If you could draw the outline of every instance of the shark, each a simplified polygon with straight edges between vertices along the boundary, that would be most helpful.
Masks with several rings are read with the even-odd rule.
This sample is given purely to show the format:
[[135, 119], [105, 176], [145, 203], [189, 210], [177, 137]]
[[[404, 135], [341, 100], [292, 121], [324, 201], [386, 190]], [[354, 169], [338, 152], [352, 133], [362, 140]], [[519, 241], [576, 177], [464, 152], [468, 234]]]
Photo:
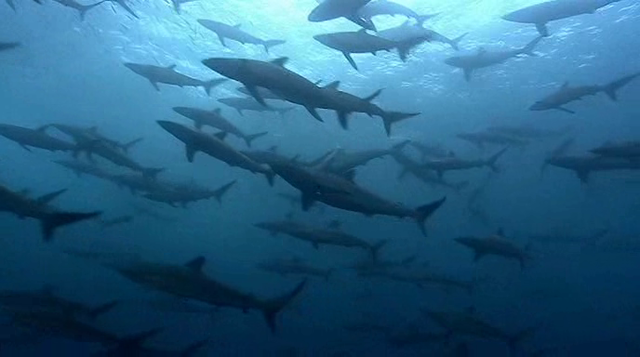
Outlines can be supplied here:
[[472, 74], [476, 70], [501, 64], [512, 58], [522, 55], [535, 56], [534, 50], [543, 37], [537, 37], [522, 48], [502, 51], [489, 51], [483, 48], [479, 49], [476, 54], [468, 55], [455, 56], [445, 59], [445, 63], [449, 65], [463, 70], [464, 76], [466, 81], [470, 81]]
[[530, 24], [534, 24], [536, 28], [541, 36], [549, 36], [549, 31], [547, 25], [550, 22], [568, 18], [584, 14], [592, 14], [601, 8], [621, 0], [553, 0], [536, 4], [514, 11], [503, 16], [502, 19], [512, 22]]
[[283, 40], [264, 40], [256, 37], [240, 29], [240, 25], [231, 26], [223, 23], [211, 20], [200, 19], [196, 21], [204, 27], [213, 32], [217, 35], [222, 45], [227, 47], [226, 40], [227, 39], [233, 40], [243, 44], [249, 44], [262, 45], [267, 53], [270, 48], [287, 43]]
[[566, 108], [565, 105], [582, 99], [588, 96], [593, 96], [599, 93], [603, 92], [613, 101], [617, 101], [618, 97], [616, 92], [640, 76], [640, 73], [637, 73], [625, 76], [604, 85], [593, 85], [571, 86], [569, 82], [565, 82], [562, 86], [553, 93], [535, 102], [528, 110], [535, 111], [558, 110], [570, 114], [575, 114], [575, 111]]
[[86, 212], [69, 212], [56, 210], [48, 204], [67, 190], [61, 190], [50, 193], [37, 198], [33, 199], [20, 192], [15, 192], [4, 186], [0, 186], [0, 212], [12, 213], [22, 219], [27, 217], [39, 220], [41, 225], [42, 237], [45, 242], [51, 241], [56, 230], [61, 227], [97, 217], [102, 214], [100, 211]]
[[253, 141], [268, 134], [268, 132], [263, 132], [252, 134], [246, 134], [223, 116], [220, 108], [209, 110], [187, 107], [174, 107], [173, 110], [179, 114], [194, 121], [194, 124], [197, 129], [201, 129], [204, 126], [209, 126], [235, 136], [245, 141], [246, 145], [250, 148]]
[[262, 312], [266, 322], [272, 332], [276, 332], [276, 317], [286, 307], [302, 292], [306, 284], [305, 280], [296, 285], [294, 289], [280, 296], [269, 299], [258, 298], [253, 294], [247, 293], [207, 276], [203, 270], [207, 260], [203, 257], [199, 256], [183, 265], [137, 261], [124, 264], [116, 262], [107, 263], [107, 267], [114, 269], [118, 274], [135, 283], [153, 290], [167, 293], [174, 296], [203, 303], [211, 306], [234, 308], [244, 311], [253, 310], [258, 310]]
[[147, 79], [156, 90], [160, 91], [159, 83], [181, 87], [202, 87], [209, 96], [212, 89], [226, 81], [226, 79], [221, 78], [204, 81], [187, 76], [176, 71], [176, 65], [160, 66], [132, 63], [127, 62], [123, 65], [135, 73]]
[[200, 151], [227, 164], [232, 167], [238, 167], [249, 171], [253, 173], [259, 173], [264, 175], [272, 186], [275, 174], [272, 170], [256, 162], [223, 141], [227, 134], [224, 131], [215, 135], [210, 135], [197, 131], [191, 129], [178, 123], [167, 121], [156, 121], [161, 127], [176, 138], [184, 143], [186, 147], [186, 155], [189, 162], [193, 162], [195, 154]]

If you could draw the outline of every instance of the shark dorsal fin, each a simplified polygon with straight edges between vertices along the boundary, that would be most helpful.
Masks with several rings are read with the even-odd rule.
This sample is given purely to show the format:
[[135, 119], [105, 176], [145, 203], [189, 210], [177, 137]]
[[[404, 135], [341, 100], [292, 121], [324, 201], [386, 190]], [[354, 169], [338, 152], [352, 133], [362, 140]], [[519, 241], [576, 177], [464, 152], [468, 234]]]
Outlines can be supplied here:
[[272, 63], [282, 67], [284, 67], [287, 62], [288, 62], [289, 58], [287, 57], [280, 57], [270, 62]]
[[67, 191], [67, 189], [63, 189], [53, 192], [49, 193], [39, 197], [36, 199], [36, 203], [41, 206], [47, 205], [49, 203], [63, 193]]
[[370, 95], [364, 98], [362, 98], [366, 101], [370, 102], [380, 95], [382, 91], [382, 89], [380, 89]]
[[366, 32], [367, 30], [363, 28], [357, 31], [359, 33], [368, 33]]
[[227, 135], [227, 132], [223, 132], [225, 131], [214, 134], [215, 137], [222, 141], [224, 141]]
[[323, 87], [323, 88], [328, 89], [332, 89], [337, 90], [339, 87], [341, 83], [340, 81], [334, 81]]
[[342, 224], [342, 222], [338, 220], [333, 220], [329, 222], [327, 226], [331, 229], [337, 229], [341, 228]]
[[206, 258], [202, 256], [198, 256], [184, 265], [195, 272], [201, 273], [205, 264], [206, 264]]

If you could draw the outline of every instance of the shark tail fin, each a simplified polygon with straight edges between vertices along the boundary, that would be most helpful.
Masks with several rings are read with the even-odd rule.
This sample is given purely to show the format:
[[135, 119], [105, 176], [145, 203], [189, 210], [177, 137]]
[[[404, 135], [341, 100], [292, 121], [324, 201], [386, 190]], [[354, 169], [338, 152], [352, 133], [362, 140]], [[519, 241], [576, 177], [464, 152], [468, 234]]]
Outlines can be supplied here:
[[425, 237], [426, 235], [426, 229], [425, 225], [427, 220], [446, 200], [446, 196], [429, 204], [418, 207], [416, 210], [414, 218], [418, 224], [420, 230]]
[[263, 42], [263, 46], [264, 46], [266, 52], [269, 53], [270, 48], [276, 46], [286, 43], [286, 41], [284, 40], [267, 40]]
[[157, 175], [165, 170], [164, 168], [149, 168], [142, 170], [142, 175], [147, 179], [156, 179]]
[[91, 320], [95, 320], [100, 316], [110, 311], [116, 306], [117, 306], [119, 302], [115, 300], [110, 302], [109, 302], [99, 306], [90, 310], [87, 315]]
[[220, 204], [222, 198], [227, 191], [237, 183], [237, 180], [234, 180], [214, 191], [213, 196]]
[[49, 242], [53, 237], [53, 235], [56, 229], [62, 226], [68, 225], [85, 220], [93, 218], [99, 216], [102, 212], [95, 211], [97, 212], [84, 213], [62, 212], [50, 213], [41, 218], [41, 225], [43, 237], [44, 241]]
[[486, 165], [490, 167], [493, 172], [497, 172], [500, 170], [499, 169], [496, 164], [497, 160], [508, 150], [508, 147], [501, 150], [489, 158], [487, 160]]
[[250, 149], [252, 141], [268, 134], [268, 132], [261, 132], [259, 133], [253, 134], [244, 136], [243, 138], [246, 143], [246, 144]]
[[640, 73], [629, 76], [627, 76], [612, 82], [606, 85], [602, 89], [609, 98], [613, 101], [617, 101], [617, 91], [630, 82], [634, 79], [640, 76]]
[[223, 78], [217, 78], [219, 79], [215, 79], [208, 81], [204, 82], [202, 85], [207, 95], [210, 95], [211, 91], [211, 89], [225, 82], [227, 80]]
[[191, 357], [195, 355], [209, 342], [207, 338], [203, 340], [197, 341], [189, 345], [180, 351], [179, 356], [182, 357]]
[[523, 341], [531, 336], [535, 333], [535, 328], [528, 328], [516, 334], [508, 339], [507, 342], [509, 348], [510, 356], [518, 356], [518, 351], [520, 346]]
[[459, 49], [459, 44], [469, 33], [467, 32], [455, 38], [448, 41], [449, 45], [455, 50], [458, 51]]
[[290, 304], [303, 290], [307, 282], [306, 280], [302, 280], [293, 290], [282, 296], [264, 302], [262, 310], [265, 319], [271, 331], [275, 333], [276, 327], [276, 321], [277, 314]]
[[385, 239], [378, 242], [372, 246], [371, 246], [370, 250], [373, 260], [376, 261], [378, 260], [380, 250], [388, 243], [388, 240]]
[[382, 116], [383, 121], [386, 133], [390, 137], [392, 125], [403, 120], [414, 117], [421, 114], [419, 113], [411, 113], [391, 112], [385, 112]]
[[144, 140], [145, 139], [141, 137], [124, 144], [123, 146], [122, 144], [122, 149], [126, 152], [124, 153], [128, 153], [129, 149]]
[[540, 41], [542, 40], [543, 36], [539, 36], [530, 42], [520, 50], [520, 53], [525, 54], [529, 56], [536, 56], [538, 55], [533, 52]]

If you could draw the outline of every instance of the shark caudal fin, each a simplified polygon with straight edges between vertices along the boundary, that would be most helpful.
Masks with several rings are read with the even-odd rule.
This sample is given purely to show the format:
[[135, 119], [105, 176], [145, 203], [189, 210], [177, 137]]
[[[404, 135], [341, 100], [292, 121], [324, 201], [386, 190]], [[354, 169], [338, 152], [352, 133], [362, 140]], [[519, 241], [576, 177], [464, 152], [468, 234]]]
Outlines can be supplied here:
[[82, 21], [84, 21], [86, 14], [88, 11], [107, 1], [108, 0], [103, 0], [91, 5], [80, 5], [80, 7], [78, 9], [79, 14]]
[[268, 132], [262, 132], [258, 133], [249, 135], [245, 135], [243, 138], [246, 144], [249, 148], [251, 148], [251, 144], [255, 139], [259, 138], [268, 134]]
[[415, 214], [414, 218], [418, 224], [420, 230], [425, 237], [426, 235], [426, 229], [425, 225], [427, 220], [446, 200], [446, 196], [434, 202], [419, 207], [415, 210]]
[[44, 241], [48, 242], [52, 240], [54, 233], [57, 228], [97, 217], [102, 214], [102, 212], [96, 211], [97, 212], [83, 213], [62, 212], [48, 213], [41, 218], [41, 226], [43, 238]]
[[486, 162], [486, 166], [490, 167], [493, 172], [497, 172], [500, 170], [499, 169], [496, 164], [497, 160], [508, 150], [508, 147], [501, 150], [489, 158], [488, 158]]
[[447, 41], [447, 42], [454, 50], [459, 51], [459, 44], [469, 33], [467, 32], [453, 39]]
[[602, 89], [609, 98], [613, 101], [617, 101], [617, 91], [632, 81], [636, 78], [640, 76], [640, 72], [632, 75], [626, 76], [610, 83], [606, 85]]
[[213, 192], [213, 196], [220, 204], [222, 198], [227, 191], [237, 183], [237, 180], [234, 180], [219, 188]]
[[148, 168], [142, 170], [142, 175], [147, 179], [156, 179], [157, 175], [165, 170], [164, 168]]
[[264, 301], [262, 309], [263, 314], [266, 321], [271, 331], [275, 333], [276, 329], [276, 320], [277, 314], [290, 304], [303, 290], [308, 280], [305, 280], [300, 283], [290, 292], [280, 297], [275, 298], [270, 300]]
[[535, 328], [529, 328], [524, 330], [509, 338], [507, 342], [509, 348], [510, 354], [513, 357], [518, 356], [518, 351], [520, 348], [523, 341], [531, 336], [535, 333]]
[[414, 117], [420, 115], [420, 113], [412, 113], [390, 112], [384, 112], [382, 118], [385, 129], [388, 137], [391, 133], [392, 125], [403, 120]]
[[529, 56], [536, 56], [538, 55], [533, 52], [540, 41], [542, 40], [543, 36], [539, 36], [533, 40], [523, 47], [520, 51], [521, 54], [525, 54]]
[[267, 40], [263, 42], [263, 46], [264, 46], [266, 52], [269, 53], [270, 48], [286, 43], [286, 41], [284, 40]]
[[227, 81], [227, 79], [223, 78], [218, 78], [220, 79], [215, 79], [208, 81], [204, 82], [202, 85], [207, 95], [210, 95], [211, 89]]
[[119, 302], [115, 300], [110, 302], [109, 302], [92, 309], [88, 311], [87, 315], [91, 320], [95, 320], [100, 316], [110, 311], [116, 306], [120, 303]]

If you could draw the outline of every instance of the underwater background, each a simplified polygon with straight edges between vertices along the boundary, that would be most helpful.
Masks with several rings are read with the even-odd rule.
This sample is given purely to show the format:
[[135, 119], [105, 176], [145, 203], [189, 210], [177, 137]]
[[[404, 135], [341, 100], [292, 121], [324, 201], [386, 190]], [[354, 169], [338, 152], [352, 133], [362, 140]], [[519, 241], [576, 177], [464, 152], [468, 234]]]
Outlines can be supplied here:
[[[54, 123], [98, 128], [100, 133], [123, 142], [144, 138], [127, 152], [146, 167], [165, 168], [157, 177], [213, 189], [237, 180], [221, 200], [196, 201], [185, 207], [150, 201], [141, 194], [89, 175], [78, 175], [54, 162], [74, 158], [109, 169], [126, 171], [102, 159], [87, 159], [84, 154], [30, 150], [1, 137], [0, 184], [31, 197], [67, 189], [52, 205], [76, 212], [101, 211], [101, 217], [61, 228], [50, 242], [43, 242], [37, 221], [8, 214], [0, 216], [0, 290], [33, 292], [48, 286], [55, 294], [93, 307], [114, 300], [119, 304], [90, 324], [121, 336], [156, 328], [164, 328], [143, 344], [174, 352], [196, 341], [208, 341], [195, 355], [210, 356], [503, 356], [640, 356], [640, 263], [640, 175], [637, 170], [594, 172], [585, 183], [569, 170], [542, 165], [563, 140], [574, 139], [569, 154], [584, 154], [605, 143], [640, 140], [640, 80], [621, 88], [615, 103], [602, 93], [567, 105], [575, 114], [559, 111], [529, 111], [532, 104], [568, 83], [575, 86], [604, 84], [640, 71], [640, 4], [634, 0], [617, 1], [592, 13], [549, 23], [549, 33], [535, 48], [535, 56], [520, 55], [504, 63], [475, 71], [468, 82], [460, 71], [444, 62], [456, 55], [520, 48], [538, 36], [535, 26], [502, 20], [505, 14], [541, 2], [536, 0], [396, 0], [419, 14], [438, 14], [424, 24], [452, 39], [464, 34], [459, 51], [436, 41], [415, 46], [404, 63], [394, 51], [353, 55], [359, 69], [353, 69], [339, 51], [327, 48], [312, 37], [322, 33], [359, 30], [358, 26], [344, 19], [315, 23], [306, 18], [318, 4], [315, 0], [199, 0], [181, 4], [179, 14], [172, 4], [161, 0], [129, 1], [136, 18], [114, 2], [101, 3], [81, 18], [77, 11], [53, 1], [14, 0], [15, 9], [0, 3], [0, 42], [20, 42], [20, 47], [0, 52], [0, 123], [35, 128]], [[185, 158], [184, 145], [159, 127], [156, 121], [167, 120], [194, 125], [171, 109], [178, 106], [222, 110], [223, 115], [246, 133], [269, 132], [252, 143], [250, 150], [277, 148], [277, 154], [309, 161], [332, 149], [357, 150], [386, 149], [404, 140], [439, 146], [461, 158], [486, 158], [501, 149], [502, 145], [477, 146], [457, 136], [497, 126], [539, 128], [555, 135], [524, 139], [525, 145], [510, 145], [493, 170], [486, 167], [444, 174], [448, 181], [469, 183], [459, 190], [427, 183], [401, 173], [403, 169], [390, 154], [357, 168], [356, 183], [389, 200], [413, 208], [446, 196], [446, 203], [428, 219], [426, 238], [410, 220], [351, 212], [317, 203], [308, 212], [279, 194], [298, 195], [298, 191], [278, 177], [273, 188], [264, 178], [199, 153], [192, 164]], [[209, 57], [248, 58], [265, 61], [288, 56], [287, 68], [322, 86], [340, 80], [340, 89], [363, 98], [382, 88], [374, 102], [384, 108], [421, 114], [396, 124], [388, 138], [381, 121], [362, 114], [353, 115], [347, 131], [340, 127], [333, 112], [320, 110], [324, 122], [315, 121], [302, 106], [283, 112], [239, 112], [217, 101], [224, 97], [239, 97], [242, 84], [228, 79], [208, 94], [201, 88], [159, 85], [160, 91], [122, 64], [126, 62], [176, 67], [176, 71], [207, 81], [221, 76], [200, 63]], [[288, 257], [328, 271], [327, 278], [309, 276], [303, 291], [277, 317], [277, 330], [272, 334], [259, 312], [196, 304], [180, 307], [190, 302], [131, 282], [90, 258], [88, 251], [112, 261], [141, 260], [181, 265], [199, 256], [206, 257], [205, 274], [249, 294], [267, 298], [281, 295], [305, 279], [302, 275], [276, 275], [257, 266], [265, 261]], [[363, 250], [307, 244], [285, 234], [274, 235], [255, 226], [258, 222], [291, 220], [319, 228], [339, 220], [340, 229], [371, 243], [387, 240], [379, 255], [388, 261], [408, 263], [401, 271], [437, 273], [473, 285], [471, 290], [360, 274], [351, 267], [369, 255]], [[4, 306], [0, 356], [92, 356], [106, 347], [17, 324], [14, 308]], [[448, 331], [428, 317], [425, 311], [468, 311], [511, 336], [528, 329], [532, 330], [513, 352], [502, 340]], [[498, 232], [528, 252], [523, 268], [515, 261], [492, 256], [475, 261], [473, 252], [455, 241], [460, 236], [490, 237]], [[209, 19], [230, 24], [259, 37], [287, 40], [270, 50], [227, 40], [226, 47], [197, 19]], [[406, 16], [376, 16], [378, 30], [401, 26]], [[244, 141], [233, 136], [225, 141], [238, 150], [249, 150]], [[418, 331], [425, 334], [405, 344], [393, 338]], [[421, 154], [410, 144], [402, 150], [418, 160]], [[109, 219], [131, 217], [121, 224], [105, 224]], [[52, 136], [67, 140], [60, 132], [48, 129]]]

